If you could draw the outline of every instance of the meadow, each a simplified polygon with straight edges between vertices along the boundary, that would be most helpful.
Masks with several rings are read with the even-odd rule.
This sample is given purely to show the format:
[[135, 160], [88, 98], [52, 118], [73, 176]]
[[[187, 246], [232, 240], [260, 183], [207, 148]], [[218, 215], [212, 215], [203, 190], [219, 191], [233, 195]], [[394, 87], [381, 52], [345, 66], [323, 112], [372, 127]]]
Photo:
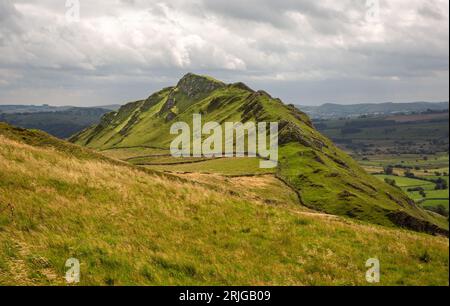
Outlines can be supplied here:
[[[419, 204], [425, 208], [436, 207], [441, 205], [446, 209], [447, 213], [449, 209], [449, 190], [435, 190], [435, 183], [415, 178], [410, 178], [393, 175], [374, 175], [378, 178], [383, 181], [387, 178], [395, 181], [397, 186], [401, 188], [409, 197]], [[418, 191], [411, 191], [408, 189], [414, 189], [416, 188], [419, 187], [423, 190], [425, 194], [423, 195]], [[442, 177], [443, 178], [448, 182], [448, 176]], [[430, 176], [429, 178], [438, 178], [436, 177]]]
[[[58, 141], [40, 133], [0, 129], [0, 285], [64, 285], [65, 263], [68, 258], [77, 258], [81, 264], [81, 285], [370, 285], [365, 281], [366, 261], [370, 258], [380, 258], [382, 270], [380, 285], [448, 285], [448, 239], [395, 228], [390, 228], [311, 211], [299, 204], [291, 190], [273, 178], [255, 177], [244, 180], [204, 177], [199, 174], [191, 174], [193, 180], [159, 173], [107, 158], [85, 149]], [[282, 206], [275, 203], [274, 199], [287, 199]]]

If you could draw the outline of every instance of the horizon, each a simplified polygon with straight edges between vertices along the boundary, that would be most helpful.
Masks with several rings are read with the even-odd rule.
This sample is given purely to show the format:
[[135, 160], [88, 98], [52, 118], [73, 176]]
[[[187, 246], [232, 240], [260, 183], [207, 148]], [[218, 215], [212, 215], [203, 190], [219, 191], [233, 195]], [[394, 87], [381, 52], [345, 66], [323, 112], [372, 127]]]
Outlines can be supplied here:
[[338, 104], [377, 103], [382, 100], [403, 103], [411, 101], [449, 101], [449, 29], [448, 1], [401, 1], [337, 2], [280, 1], [276, 3], [267, 0], [242, 2], [233, 0], [224, 3], [196, 0], [187, 4], [178, 0], [164, 0], [157, 3], [147, 3], [141, 0], [99, 1], [62, 1], [48, 0], [38, 3], [28, 0], [4, 0], [0, 5], [0, 104], [46, 104], [60, 106], [92, 106], [124, 103], [141, 99], [150, 93], [173, 84], [184, 74], [189, 71], [213, 76], [228, 83], [243, 82], [254, 88], [262, 89], [290, 104], [313, 106], [332, 102]]
[[[317, 104], [312, 104], [304, 103], [300, 104], [292, 103], [288, 103], [282, 100], [283, 103], [288, 104], [293, 104], [297, 106], [310, 107], [318, 107], [326, 105], [338, 105], [343, 106], [362, 105], [401, 104], [424, 103], [434, 104], [445, 103], [449, 103], [449, 101], [407, 101], [395, 102], [391, 101], [373, 102], [352, 102], [348, 103], [326, 102], [321, 102]], [[154, 93], [154, 92], [147, 94], [147, 96], [140, 99], [128, 100], [124, 102], [110, 103], [100, 104], [84, 105], [64, 104], [62, 105], [58, 104], [46, 103], [24, 104], [8, 103], [2, 104], [0, 100], [0, 106], [38, 106], [61, 107], [81, 107], [92, 108], [106, 106], [113, 106], [118, 105], [122, 106], [137, 101], [142, 100]], [[185, 76], [190, 74], [201, 77], [211, 77], [213, 76], [199, 74], [188, 72]], [[165, 86], [170, 87], [175, 85]], [[255, 89], [258, 90], [265, 90], [263, 89]], [[232, 84], [231, 82], [226, 84]], [[215, 80], [222, 81], [217, 79]], [[180, 78], [178, 81], [182, 79]]]
[[[352, 103], [346, 104], [330, 102], [327, 102], [314, 105], [312, 104], [293, 104], [297, 106], [312, 107], [318, 107], [330, 104], [332, 105], [347, 106], [360, 105], [364, 105], [371, 104], [369, 105], [394, 104], [400, 104], [423, 103], [435, 104], [444, 103], [450, 103], [450, 101], [414, 101], [396, 102], [392, 102], [386, 101], [388, 102], [382, 102], [364, 103], [366, 102], [358, 103]], [[129, 102], [119, 103], [104, 104], [88, 106], [66, 105], [57, 105], [45, 103], [39, 104], [0, 104], [0, 106], [38, 106], [61, 107], [81, 107], [92, 108], [106, 106], [113, 106], [118, 105], [122, 106], [126, 104], [134, 102], [135, 101], [127, 101]], [[284, 100], [283, 103], [288, 104], [284, 102]]]
[[[346, 104], [342, 103], [326, 102], [318, 104], [293, 104], [297, 106], [312, 107], [318, 107], [331, 104], [331, 105], [348, 106], [361, 105], [365, 105], [370, 104], [368, 105], [395, 104], [400, 104], [423, 103], [433, 104], [446, 103], [450, 103], [450, 101], [415, 101], [395, 102], [388, 101], [384, 102], [374, 102], [368, 103], [364, 102], [358, 103], [350, 103]], [[106, 106], [114, 106], [118, 105], [122, 106], [136, 101], [127, 101], [129, 102], [117, 103], [103, 104], [88, 106], [66, 105], [58, 105], [46, 103], [38, 104], [0, 104], [0, 106], [38, 106], [61, 107], [81, 107], [92, 108]], [[285, 103], [283, 100], [283, 103], [287, 104], [289, 103]]]

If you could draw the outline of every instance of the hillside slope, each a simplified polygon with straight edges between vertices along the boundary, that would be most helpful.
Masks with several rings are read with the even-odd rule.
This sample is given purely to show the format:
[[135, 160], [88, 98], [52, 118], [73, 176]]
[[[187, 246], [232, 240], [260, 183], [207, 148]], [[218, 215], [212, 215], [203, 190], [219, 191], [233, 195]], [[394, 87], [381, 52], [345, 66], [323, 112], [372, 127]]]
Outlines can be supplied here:
[[[421, 209], [398, 189], [381, 182], [369, 175], [352, 159], [316, 130], [307, 116], [293, 106], [287, 106], [264, 91], [254, 91], [242, 83], [226, 84], [209, 77], [187, 74], [173, 87], [166, 88], [151, 95], [148, 99], [127, 104], [116, 111], [103, 116], [101, 123], [73, 136], [70, 140], [78, 144], [99, 150], [126, 149], [156, 149], [162, 151], [155, 155], [167, 154], [169, 146], [175, 135], [170, 135], [170, 127], [174, 122], [181, 121], [192, 123], [192, 115], [196, 113], [203, 115], [203, 122], [214, 121], [222, 124], [227, 121], [236, 122], [256, 121], [279, 122], [280, 160], [276, 175], [301, 193], [302, 204], [313, 209], [333, 214], [342, 215], [379, 224], [391, 226], [396, 225], [430, 233], [440, 233], [448, 235], [448, 224], [446, 220]], [[136, 157], [148, 157], [148, 154], [137, 153]], [[177, 166], [171, 165], [170, 170], [176, 170]], [[229, 167], [236, 160], [229, 160]]]
[[[307, 211], [294, 203], [282, 205], [252, 199], [244, 193], [252, 184], [251, 179], [245, 180], [245, 188], [226, 190], [225, 184], [217, 191], [209, 185], [194, 183], [113, 160], [72, 144], [58, 140], [41, 132], [19, 129], [0, 123], [0, 285], [64, 285], [65, 263], [68, 258], [77, 258], [81, 264], [81, 285], [331, 285], [365, 285], [366, 261], [370, 258], [379, 258], [382, 266], [381, 285], [448, 285], [448, 239], [404, 230], [393, 229]], [[279, 187], [266, 193], [279, 198], [274, 192], [288, 193]], [[257, 188], [263, 182], [257, 181], [253, 185]]]

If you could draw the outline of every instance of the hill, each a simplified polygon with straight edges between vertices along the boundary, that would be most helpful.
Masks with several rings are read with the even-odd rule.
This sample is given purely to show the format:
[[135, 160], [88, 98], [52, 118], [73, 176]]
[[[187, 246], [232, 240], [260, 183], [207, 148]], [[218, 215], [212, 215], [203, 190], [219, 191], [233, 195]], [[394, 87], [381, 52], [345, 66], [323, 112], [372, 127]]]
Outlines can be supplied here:
[[59, 138], [66, 138], [94, 124], [98, 123], [103, 115], [111, 111], [111, 109], [97, 108], [77, 108], [73, 107], [64, 109], [57, 108], [57, 110], [49, 111], [40, 111], [37, 109], [27, 112], [13, 113], [11, 108], [8, 113], [0, 113], [0, 121], [25, 128], [39, 129]]
[[291, 190], [270, 176], [236, 179], [219, 176], [192, 174], [190, 179], [164, 174], [111, 159], [87, 149], [54, 138], [42, 132], [15, 128], [0, 122], [0, 285], [64, 285], [65, 263], [68, 258], [77, 258], [81, 265], [81, 285], [367, 285], [365, 278], [367, 260], [374, 257], [379, 258], [382, 266], [381, 285], [448, 285], [448, 239], [399, 229], [389, 228], [313, 212], [299, 205]]
[[356, 117], [364, 115], [390, 115], [400, 113], [408, 114], [427, 111], [427, 110], [440, 111], [449, 110], [449, 102], [439, 102], [435, 103], [431, 102], [390, 103], [369, 103], [345, 105], [329, 103], [318, 106], [304, 106], [298, 105], [297, 107], [301, 109], [313, 119], [328, 119], [346, 117]]
[[99, 124], [91, 127], [69, 139], [77, 144], [102, 151], [113, 156], [160, 171], [214, 173], [225, 175], [263, 175], [253, 158], [175, 160], [168, 153], [169, 146], [175, 135], [170, 135], [170, 128], [173, 123], [179, 121], [191, 123], [193, 114], [202, 114], [204, 121], [214, 121], [223, 124], [227, 121], [236, 122], [254, 121], [279, 122], [280, 162], [272, 174], [281, 179], [298, 193], [302, 204], [312, 209], [332, 214], [346, 216], [388, 226], [399, 226], [430, 233], [439, 233], [448, 235], [448, 224], [446, 219], [421, 209], [400, 190], [376, 179], [365, 172], [358, 164], [315, 129], [307, 115], [292, 106], [285, 105], [280, 99], [274, 98], [264, 91], [254, 91], [243, 83], [227, 84], [209, 77], [192, 74], [187, 74], [173, 87], [165, 88], [146, 99], [126, 104], [117, 111], [105, 115]]
[[49, 112], [64, 111], [69, 109], [73, 107], [69, 106], [52, 106], [44, 104], [45, 105], [16, 105], [12, 104], [10, 105], [0, 105], [0, 113], [6, 114], [25, 113], [30, 113]]
[[[20, 105], [12, 104], [10, 105], [0, 105], [0, 113], [7, 114], [31, 113], [59, 112], [66, 111], [77, 107], [73, 106], [54, 106], [45, 104], [43, 105]], [[105, 105], [89, 107], [84, 108], [98, 108], [110, 110], [116, 110], [121, 106], [117, 104], [112, 104], [110, 105]]]

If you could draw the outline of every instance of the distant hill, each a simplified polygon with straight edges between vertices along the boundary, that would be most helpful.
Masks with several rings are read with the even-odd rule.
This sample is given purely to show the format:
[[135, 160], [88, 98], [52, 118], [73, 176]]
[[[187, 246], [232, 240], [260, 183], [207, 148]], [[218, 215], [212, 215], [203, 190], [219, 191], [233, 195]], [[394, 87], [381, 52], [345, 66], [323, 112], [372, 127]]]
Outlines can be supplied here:
[[181, 121], [192, 124], [192, 114], [202, 114], [204, 122], [213, 121], [224, 125], [224, 122], [271, 122], [275, 121], [279, 123], [279, 163], [274, 175], [295, 190], [299, 195], [301, 204], [309, 208], [333, 214], [346, 216], [384, 225], [405, 227], [421, 231], [448, 233], [448, 224], [418, 207], [400, 190], [378, 180], [364, 171], [353, 159], [334, 145], [330, 140], [315, 129], [307, 115], [292, 106], [285, 105], [280, 99], [272, 97], [265, 91], [255, 91], [242, 83], [226, 84], [211, 77], [187, 74], [175, 86], [162, 89], [146, 99], [126, 104], [116, 112], [106, 114], [99, 123], [70, 138], [74, 143], [95, 149], [116, 153], [118, 158], [125, 156], [128, 161], [133, 160], [138, 164], [162, 171], [209, 173], [217, 172], [234, 175], [258, 175], [260, 168], [249, 166], [250, 161], [230, 158], [202, 160], [187, 159], [181, 166], [182, 159], [172, 160], [168, 151], [170, 143], [176, 136], [170, 134], [170, 127], [175, 122]]
[[[0, 113], [6, 114], [25, 113], [31, 113], [52, 112], [60, 112], [68, 110], [75, 108], [82, 108], [73, 106], [54, 106], [43, 104], [45, 105], [0, 105]], [[117, 104], [112, 104], [110, 105], [105, 105], [89, 107], [83, 107], [83, 108], [97, 108], [105, 109], [114, 111], [120, 108], [121, 105]]]
[[432, 154], [436, 154], [442, 152], [448, 152], [449, 144], [449, 115], [448, 111], [436, 112], [425, 112], [420, 114], [398, 115], [388, 115], [356, 117], [349, 118], [319, 119], [314, 120], [314, 126], [322, 133], [331, 139], [342, 148], [353, 154], [365, 155], [382, 154], [417, 154], [421, 155]]
[[21, 113], [30, 113], [47, 112], [51, 112], [64, 111], [74, 107], [72, 106], [61, 106], [39, 105], [0, 105], [0, 113], [6, 114]]
[[0, 113], [0, 121], [24, 128], [39, 129], [59, 138], [67, 138], [93, 124], [98, 123], [103, 115], [111, 111], [110, 109], [100, 108], [53, 107], [15, 106], [7, 106], [3, 108], [8, 111], [5, 113]]
[[435, 102], [437, 103], [425, 102], [399, 103], [392, 103], [371, 104], [359, 104], [345, 105], [328, 103], [320, 106], [309, 106], [295, 105], [300, 109], [309, 115], [313, 119], [327, 119], [345, 117], [357, 117], [363, 115], [388, 115], [402, 113], [408, 114], [418, 112], [423, 112], [429, 110], [437, 111], [448, 110], [449, 108], [449, 102]]

